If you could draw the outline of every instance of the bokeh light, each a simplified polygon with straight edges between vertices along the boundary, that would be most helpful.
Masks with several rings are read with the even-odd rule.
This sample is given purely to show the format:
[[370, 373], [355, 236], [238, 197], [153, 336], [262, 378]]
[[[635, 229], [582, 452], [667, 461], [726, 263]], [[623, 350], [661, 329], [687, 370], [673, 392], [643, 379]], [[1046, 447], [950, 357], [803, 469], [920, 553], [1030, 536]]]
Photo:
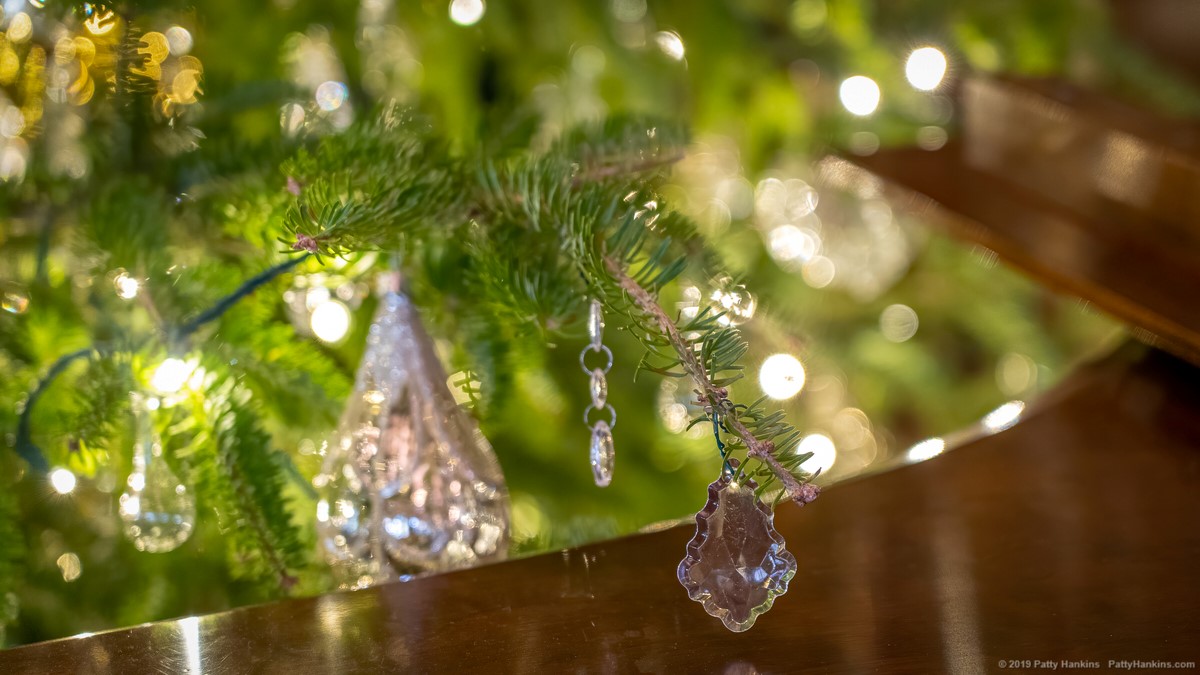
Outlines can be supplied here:
[[484, 14], [486, 9], [485, 4], [482, 0], [453, 0], [449, 7], [449, 14], [452, 21], [458, 25], [467, 26], [473, 25], [480, 21]]
[[812, 457], [800, 464], [801, 470], [810, 473], [814, 473], [826, 471], [834, 465], [837, 455], [835, 443], [830, 437], [819, 433], [815, 433], [804, 437], [798, 445], [796, 452], [800, 454], [812, 453]]
[[318, 107], [325, 111], [330, 112], [339, 109], [345, 102], [348, 96], [348, 88], [344, 83], [337, 81], [326, 81], [318, 86], [315, 93], [315, 97]]
[[165, 36], [168, 43], [170, 54], [177, 56], [182, 56], [188, 54], [192, 48], [193, 44], [193, 39], [191, 33], [186, 29], [181, 26], [172, 26], [165, 31]]
[[685, 54], [685, 48], [682, 39], [677, 33], [670, 31], [660, 31], [655, 36], [655, 42], [663, 54], [674, 60], [679, 61], [683, 59]]
[[939, 438], [932, 438], [920, 442], [911, 447], [906, 454], [909, 461], [921, 461], [929, 459], [942, 453], [945, 449], [945, 443], [943, 439]]
[[160, 393], [174, 393], [179, 391], [188, 380], [196, 366], [195, 361], [186, 361], [176, 358], [167, 358], [155, 370], [150, 382], [151, 386]]
[[913, 51], [907, 60], [905, 68], [906, 78], [914, 88], [924, 91], [930, 91], [936, 88], [942, 81], [947, 69], [947, 61], [945, 55], [935, 47], [923, 47]]
[[769, 356], [760, 367], [759, 382], [764, 393], [770, 398], [777, 400], [784, 400], [789, 399], [799, 394], [805, 384], [806, 374], [802, 363], [794, 356], [784, 353]]
[[71, 552], [67, 552], [62, 554], [57, 558], [56, 563], [62, 575], [63, 580], [68, 583], [76, 580], [80, 577], [82, 570], [81, 561], [77, 554]]
[[843, 81], [839, 89], [839, 98], [846, 110], [857, 116], [867, 116], [873, 113], [877, 109], [881, 99], [880, 89], [876, 82], [868, 77], [859, 75], [850, 77]]
[[885, 308], [881, 313], [879, 322], [881, 331], [884, 337], [891, 342], [903, 342], [913, 337], [918, 330], [919, 320], [917, 313], [909, 306], [901, 304], [894, 304]]
[[59, 494], [64, 495], [71, 493], [75, 488], [77, 484], [77, 480], [75, 474], [69, 470], [64, 468], [55, 468], [47, 475], [52, 488]]
[[985, 416], [982, 421], [984, 428], [993, 433], [1001, 431], [1009, 428], [1018, 422], [1025, 408], [1025, 403], [1021, 401], [1009, 401], [996, 408]]
[[117, 295], [123, 299], [133, 299], [138, 295], [141, 284], [137, 279], [130, 276], [122, 269], [113, 279], [113, 282]]
[[320, 303], [314, 307], [310, 320], [310, 328], [316, 337], [326, 343], [336, 343], [344, 339], [349, 331], [351, 320], [351, 314], [349, 308], [342, 302], [330, 299]]

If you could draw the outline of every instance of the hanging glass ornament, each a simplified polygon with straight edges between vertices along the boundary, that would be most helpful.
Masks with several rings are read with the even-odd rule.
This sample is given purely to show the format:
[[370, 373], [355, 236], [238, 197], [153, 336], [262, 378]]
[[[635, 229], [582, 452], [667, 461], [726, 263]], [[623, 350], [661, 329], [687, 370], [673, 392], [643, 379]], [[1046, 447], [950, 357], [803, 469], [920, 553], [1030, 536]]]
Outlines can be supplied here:
[[170, 468], [162, 454], [162, 442], [153, 424], [152, 411], [157, 405], [158, 399], [133, 394], [133, 406], [135, 421], [135, 445], [133, 451], [133, 469], [127, 480], [127, 487], [119, 498], [119, 513], [124, 525], [125, 534], [139, 551], [154, 553], [173, 551], [189, 538], [195, 524], [196, 512], [194, 499], [186, 487]]
[[[677, 576], [693, 601], [701, 602], [706, 612], [722, 621], [729, 630], [736, 632], [748, 631], [759, 615], [769, 610], [777, 597], [787, 592], [789, 582], [796, 572], [797, 564], [793, 555], [785, 549], [785, 540], [774, 528], [772, 511], [756, 496], [754, 481], [735, 482], [731, 471], [725, 470], [720, 478], [709, 485], [707, 505], [696, 515], [697, 531], [687, 546], [685, 558], [678, 565]], [[736, 470], [736, 462], [731, 460], [732, 467]]]
[[505, 558], [510, 528], [506, 485], [497, 458], [469, 415], [460, 408], [447, 386], [447, 376], [408, 296], [400, 291], [399, 274], [390, 274], [372, 326], [354, 389], [336, 433], [327, 446], [323, 470], [316, 482], [320, 492], [317, 515], [322, 551], [344, 588], [360, 588], [410, 574], [458, 568]]
[[[616, 423], [616, 411], [607, 401], [608, 387], [606, 376], [613, 364], [613, 356], [611, 350], [602, 343], [604, 324], [601, 302], [593, 299], [590, 303], [587, 323], [590, 342], [580, 353], [580, 364], [583, 372], [589, 376], [589, 389], [591, 402], [584, 412], [584, 423], [591, 428], [590, 457], [594, 481], [597, 486], [606, 487], [611, 483], [615, 460], [615, 455], [612, 430]], [[604, 366], [589, 368], [585, 360], [590, 351], [605, 354], [606, 361]], [[589, 419], [593, 410], [606, 410], [610, 416], [610, 421], [599, 420], [591, 424]]]

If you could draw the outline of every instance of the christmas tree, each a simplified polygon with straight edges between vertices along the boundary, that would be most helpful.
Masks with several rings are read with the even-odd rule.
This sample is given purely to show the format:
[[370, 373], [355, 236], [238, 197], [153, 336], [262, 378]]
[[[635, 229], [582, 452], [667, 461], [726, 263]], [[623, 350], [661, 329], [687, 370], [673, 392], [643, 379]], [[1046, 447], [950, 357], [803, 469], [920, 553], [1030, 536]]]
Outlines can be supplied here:
[[[950, 14], [937, 2], [898, 9], [860, 1], [772, 3], [594, 2], [307, 3], [71, 3], [5, 2], [0, 50], [1, 284], [0, 379], [0, 623], [16, 643], [326, 590], [336, 582], [319, 554], [313, 522], [324, 447], [347, 398], [380, 295], [370, 290], [381, 271], [398, 268], [449, 372], [449, 385], [495, 447], [511, 494], [513, 551], [522, 554], [613, 535], [697, 511], [705, 484], [720, 476], [749, 481], [766, 504], [815, 499], [814, 474], [850, 476], [902, 453], [909, 443], [975, 419], [1002, 400], [994, 381], [1012, 398], [1049, 383], [1062, 366], [1110, 330], [1105, 320], [1060, 307], [1022, 278], [977, 275], [973, 291], [950, 289], [924, 322], [972, 335], [973, 352], [917, 339], [911, 300], [949, 270], [970, 279], [977, 261], [943, 240], [912, 236], [885, 204], [858, 196], [818, 195], [867, 228], [816, 220], [815, 159], [831, 146], [862, 153], [892, 142], [941, 146], [954, 125], [946, 92], [957, 69], [1101, 72], [1118, 85], [1182, 109], [1200, 109], [1200, 100], [1110, 40], [1100, 11], [1086, 3], [986, 3]], [[577, 370], [593, 300], [601, 305], [613, 362], [602, 401], [621, 413], [614, 485], [595, 491], [587, 468], [589, 379]], [[830, 410], [793, 401], [807, 378], [839, 371], [858, 375]], [[870, 261], [871, 275], [852, 275], [854, 237], [890, 237], [891, 259]], [[169, 524], [150, 537], [142, 521], [148, 490], [164, 486]], [[954, 362], [964, 381], [950, 405], [938, 362]], [[1028, 338], [1035, 304], [1057, 317], [1054, 330]], [[1014, 336], [1026, 337], [1021, 355], [1006, 351]], [[823, 350], [807, 341], [819, 327]]]

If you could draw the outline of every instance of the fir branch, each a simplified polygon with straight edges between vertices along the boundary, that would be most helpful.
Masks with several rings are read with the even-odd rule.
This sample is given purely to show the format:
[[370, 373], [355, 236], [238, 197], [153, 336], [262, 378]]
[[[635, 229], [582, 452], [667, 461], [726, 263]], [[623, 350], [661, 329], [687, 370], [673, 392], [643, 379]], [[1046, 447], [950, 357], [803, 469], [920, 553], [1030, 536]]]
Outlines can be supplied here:
[[253, 410], [232, 378], [210, 388], [196, 414], [206, 422], [192, 443], [178, 453], [187, 466], [199, 496], [213, 510], [226, 537], [227, 546], [236, 574], [254, 579], [286, 593], [296, 584], [296, 573], [305, 563], [300, 533], [290, 520], [284, 493], [286, 468], [281, 466], [270, 446], [270, 437], [258, 424]]
[[750, 457], [767, 465], [784, 486], [789, 497], [802, 506], [816, 499], [819, 494], [818, 486], [802, 482], [775, 457], [776, 445], [772, 440], [759, 438], [746, 427], [737, 414], [721, 414], [720, 411], [732, 411], [734, 407], [728, 396], [728, 389], [716, 385], [690, 343], [683, 338], [678, 328], [650, 293], [644, 288], [613, 258], [606, 256], [604, 262], [607, 270], [640, 309], [651, 317], [677, 354], [681, 366], [691, 378], [703, 403], [711, 409], [714, 425], [723, 424], [740, 439]]
[[[18, 618], [13, 614], [8, 613], [16, 609], [13, 602], [13, 595], [18, 589], [25, 572], [24, 561], [26, 546], [24, 534], [18, 524], [22, 521], [17, 498], [18, 492], [4, 480], [0, 490], [0, 541], [5, 542], [0, 548], [0, 637], [4, 634], [4, 626]], [[0, 638], [0, 650], [5, 647], [4, 641]]]

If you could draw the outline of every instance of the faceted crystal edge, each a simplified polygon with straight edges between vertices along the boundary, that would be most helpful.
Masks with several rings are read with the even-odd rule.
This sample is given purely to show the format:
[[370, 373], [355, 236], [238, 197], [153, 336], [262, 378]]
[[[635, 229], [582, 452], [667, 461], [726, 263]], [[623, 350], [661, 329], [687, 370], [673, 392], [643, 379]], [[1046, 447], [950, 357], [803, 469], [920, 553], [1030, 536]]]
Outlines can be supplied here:
[[690, 599], [701, 604], [706, 613], [720, 620], [730, 632], [743, 632], [749, 630], [756, 622], [758, 616], [770, 610], [776, 598], [787, 593], [790, 581], [796, 573], [798, 564], [793, 554], [786, 549], [786, 541], [773, 526], [773, 512], [760, 500], [755, 499], [755, 507], [765, 514], [772, 526], [768, 533], [772, 541], [779, 547], [777, 555], [784, 560], [787, 571], [779, 580], [776, 590], [769, 592], [766, 602], [753, 609], [744, 625], [734, 621], [729, 610], [715, 604], [710, 593], [690, 578], [690, 568], [700, 560], [700, 550], [708, 537], [708, 518], [715, 514], [720, 504], [720, 492], [732, 483], [732, 474], [723, 471], [722, 476], [708, 485], [708, 499], [704, 507], [694, 515], [698, 530], [686, 546], [686, 554], [677, 567], [677, 579], [687, 591]]

